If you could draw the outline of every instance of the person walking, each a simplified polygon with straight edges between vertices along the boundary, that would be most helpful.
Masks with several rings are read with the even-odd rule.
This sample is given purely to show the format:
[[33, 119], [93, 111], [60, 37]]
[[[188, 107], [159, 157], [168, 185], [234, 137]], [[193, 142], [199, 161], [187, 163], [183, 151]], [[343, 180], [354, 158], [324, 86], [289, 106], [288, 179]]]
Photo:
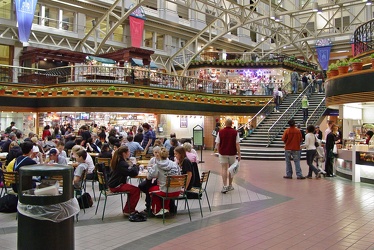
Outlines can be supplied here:
[[[236, 154], [238, 157], [238, 161], [242, 160], [241, 159], [240, 146], [239, 142], [240, 142], [239, 134], [236, 130], [232, 128], [232, 121], [229, 117], [225, 122], [225, 128], [221, 129], [218, 133], [216, 139], [216, 148], [218, 149], [219, 157], [219, 161], [221, 165], [221, 174], [223, 182], [223, 187], [221, 193], [226, 193], [229, 191], [235, 190], [232, 185], [233, 178], [230, 172], [228, 176], [228, 170], [229, 166], [233, 164], [236, 159]], [[229, 184], [227, 187], [227, 179], [229, 179]]]
[[318, 141], [314, 133], [315, 132], [315, 128], [312, 124], [307, 127], [307, 133], [305, 137], [305, 143], [300, 147], [305, 148], [306, 148], [306, 156], [307, 164], [309, 167], [308, 176], [307, 174], [306, 178], [312, 179], [312, 172], [314, 172], [316, 176], [316, 178], [320, 178], [321, 172], [313, 165], [313, 161], [316, 153], [316, 146], [315, 146]]
[[275, 107], [276, 105], [275, 110], [276, 112], [280, 112], [279, 109], [281, 103], [283, 98], [283, 93], [281, 88], [279, 86], [277, 93], [276, 91], [275, 100]]
[[298, 73], [297, 73], [295, 68], [294, 68], [292, 73], [291, 74], [292, 91], [295, 95], [298, 91], [298, 85], [299, 77]]
[[300, 165], [300, 149], [301, 151], [300, 145], [302, 142], [302, 137], [301, 133], [299, 129], [295, 127], [295, 122], [292, 118], [288, 123], [290, 127], [284, 131], [282, 138], [282, 140], [285, 144], [285, 149], [286, 171], [286, 175], [282, 178], [291, 179], [292, 179], [293, 172], [291, 162], [291, 158], [294, 161], [297, 178], [298, 179], [304, 179], [306, 178], [302, 175], [302, 171]]
[[305, 124], [308, 118], [308, 111], [309, 103], [308, 99], [306, 95], [304, 95], [302, 101], [301, 100], [302, 105], [303, 117], [303, 124]]

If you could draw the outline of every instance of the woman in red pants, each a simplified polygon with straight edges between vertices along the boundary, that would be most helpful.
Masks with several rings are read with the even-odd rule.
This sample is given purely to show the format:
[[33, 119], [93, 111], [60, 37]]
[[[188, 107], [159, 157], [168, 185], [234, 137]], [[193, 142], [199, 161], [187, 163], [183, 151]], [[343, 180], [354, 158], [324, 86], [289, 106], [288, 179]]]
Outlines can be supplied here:
[[135, 209], [140, 197], [140, 189], [137, 187], [127, 183], [128, 177], [134, 177], [138, 175], [139, 170], [137, 166], [132, 164], [129, 159], [130, 155], [130, 152], [127, 146], [121, 146], [115, 151], [110, 164], [111, 170], [111, 176], [108, 182], [108, 186], [112, 192], [129, 192], [129, 203], [131, 204], [126, 203], [125, 207], [123, 209], [123, 214], [126, 216], [135, 211]]

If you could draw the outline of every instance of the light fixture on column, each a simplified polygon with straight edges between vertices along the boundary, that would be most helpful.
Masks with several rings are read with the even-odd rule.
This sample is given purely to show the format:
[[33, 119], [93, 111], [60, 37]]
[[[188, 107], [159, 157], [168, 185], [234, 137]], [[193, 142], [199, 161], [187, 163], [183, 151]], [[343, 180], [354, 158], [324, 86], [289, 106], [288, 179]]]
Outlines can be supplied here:
[[314, 2], [313, 4], [312, 2], [312, 8], [313, 12], [318, 12], [318, 7], [319, 9], [318, 2]]
[[372, 5], [372, 0], [367, 0], [366, 3], [366, 5]]
[[319, 7], [317, 13], [321, 15], [322, 13], [322, 9], [323, 8]]
[[270, 12], [270, 18], [274, 20], [275, 20], [275, 13], [272, 9]]
[[281, 21], [280, 20], [280, 19], [279, 15], [275, 15], [275, 19], [273, 19], [277, 22]]

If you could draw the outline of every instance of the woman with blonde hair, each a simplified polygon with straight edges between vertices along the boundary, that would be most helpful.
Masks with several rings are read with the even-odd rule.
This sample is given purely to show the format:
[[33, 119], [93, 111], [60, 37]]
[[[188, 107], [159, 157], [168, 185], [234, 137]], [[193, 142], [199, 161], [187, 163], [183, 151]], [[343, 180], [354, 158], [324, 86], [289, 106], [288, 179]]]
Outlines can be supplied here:
[[111, 170], [111, 176], [108, 182], [108, 186], [112, 192], [129, 192], [129, 205], [127, 201], [122, 213], [126, 216], [129, 216], [133, 212], [134, 212], [140, 197], [140, 189], [137, 187], [127, 183], [128, 177], [134, 177], [138, 175], [139, 170], [137, 166], [132, 164], [133, 163], [129, 160], [130, 152], [127, 146], [121, 146], [115, 151], [110, 164]]

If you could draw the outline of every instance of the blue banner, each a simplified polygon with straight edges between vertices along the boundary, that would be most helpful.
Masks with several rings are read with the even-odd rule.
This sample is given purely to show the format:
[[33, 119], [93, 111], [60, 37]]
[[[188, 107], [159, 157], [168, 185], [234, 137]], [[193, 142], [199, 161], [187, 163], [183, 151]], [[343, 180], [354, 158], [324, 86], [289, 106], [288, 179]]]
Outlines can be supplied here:
[[330, 54], [331, 48], [332, 46], [328, 45], [330, 46], [324, 46], [316, 47], [316, 49], [318, 56], [318, 60], [323, 70], [327, 70], [328, 69]]
[[24, 42], [28, 42], [31, 30], [32, 23], [34, 18], [35, 8], [36, 8], [37, 0], [15, 0], [16, 7], [16, 11], [18, 26], [19, 41]]

